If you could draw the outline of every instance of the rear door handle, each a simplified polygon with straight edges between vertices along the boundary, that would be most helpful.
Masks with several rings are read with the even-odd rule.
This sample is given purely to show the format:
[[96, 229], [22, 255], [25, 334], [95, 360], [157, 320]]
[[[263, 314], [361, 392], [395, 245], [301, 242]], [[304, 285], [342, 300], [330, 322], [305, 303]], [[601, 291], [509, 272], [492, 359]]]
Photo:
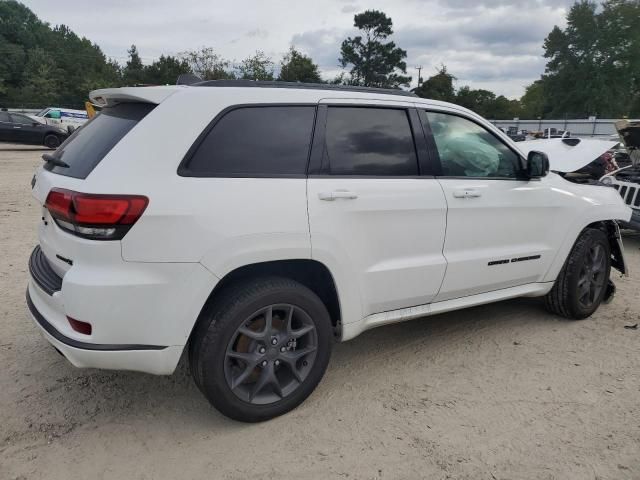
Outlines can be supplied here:
[[319, 192], [318, 196], [320, 200], [329, 201], [333, 201], [337, 199], [357, 199], [358, 195], [354, 192], [345, 190], [335, 190], [330, 192]]
[[456, 198], [474, 198], [481, 197], [481, 194], [482, 195], [480, 191], [474, 188], [461, 188], [463, 189], [458, 189], [453, 191], [453, 196]]

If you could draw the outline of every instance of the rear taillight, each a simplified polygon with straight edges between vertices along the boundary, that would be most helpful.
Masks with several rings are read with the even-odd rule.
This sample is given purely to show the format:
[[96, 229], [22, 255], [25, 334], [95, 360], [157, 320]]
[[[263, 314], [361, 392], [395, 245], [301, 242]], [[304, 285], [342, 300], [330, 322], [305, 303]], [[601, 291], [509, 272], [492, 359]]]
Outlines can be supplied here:
[[148, 197], [136, 195], [111, 195], [89, 194], [54, 188], [49, 193], [45, 202], [45, 206], [59, 227], [68, 232], [84, 238], [99, 240], [120, 240], [140, 217], [148, 205]]

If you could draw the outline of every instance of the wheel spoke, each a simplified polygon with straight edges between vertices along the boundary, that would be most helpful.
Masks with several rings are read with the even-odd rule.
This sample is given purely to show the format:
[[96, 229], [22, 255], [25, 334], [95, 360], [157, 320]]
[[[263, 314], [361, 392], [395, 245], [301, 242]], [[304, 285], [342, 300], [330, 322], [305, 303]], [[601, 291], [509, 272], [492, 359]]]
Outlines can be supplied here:
[[292, 323], [294, 311], [294, 307], [291, 305], [289, 305], [289, 309], [287, 313], [287, 317], [285, 321], [285, 330], [287, 335], [290, 336], [292, 331]]
[[266, 337], [270, 337], [272, 333], [273, 325], [273, 306], [269, 306], [266, 310], [265, 315], [265, 325], [264, 336]]
[[281, 388], [276, 376], [273, 364], [269, 363], [263, 368], [259, 378], [250, 394], [249, 401], [253, 401], [257, 394], [261, 392], [267, 386], [271, 385], [275, 393], [282, 399], [282, 393]]
[[579, 300], [583, 303], [584, 303], [584, 299], [589, 296], [591, 288], [591, 283], [585, 280], [580, 287], [579, 285], [578, 291], [579, 295]]
[[304, 380], [301, 374], [297, 368], [296, 361], [296, 359], [291, 358], [287, 356], [282, 356], [282, 360], [283, 362], [287, 367], [293, 375], [296, 380], [300, 383]]
[[313, 330], [316, 328], [312, 325], [306, 325], [298, 329], [290, 331], [289, 336], [296, 339], [301, 337]]
[[259, 355], [255, 353], [248, 353], [232, 351], [228, 351], [227, 354], [228, 357], [238, 359], [248, 364], [256, 364], [259, 358]]
[[248, 364], [245, 368], [239, 375], [232, 379], [231, 385], [231, 389], [234, 390], [244, 382], [255, 369], [255, 364]]
[[238, 329], [238, 332], [247, 337], [254, 340], [262, 340], [265, 336], [264, 331], [255, 331], [246, 326], [243, 326]]
[[281, 354], [281, 357], [288, 362], [292, 361], [295, 362], [306, 355], [316, 351], [316, 346], [309, 346], [298, 350], [288, 351]]

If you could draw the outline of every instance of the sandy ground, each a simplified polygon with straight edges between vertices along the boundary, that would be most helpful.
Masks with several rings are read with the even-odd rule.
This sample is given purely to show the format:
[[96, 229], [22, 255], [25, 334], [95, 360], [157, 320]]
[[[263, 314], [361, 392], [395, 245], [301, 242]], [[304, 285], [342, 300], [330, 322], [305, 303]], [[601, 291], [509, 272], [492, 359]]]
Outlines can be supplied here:
[[352, 341], [337, 346], [328, 371], [316, 392], [294, 412], [264, 424], [248, 425], [229, 421], [209, 406], [192, 382], [184, 359], [170, 378], [143, 374], [75, 369], [52, 349], [29, 318], [24, 301], [28, 256], [35, 243], [39, 209], [30, 195], [29, 181], [41, 155], [36, 151], [10, 151], [0, 146], [0, 327], [0, 479], [155, 479], [159, 478], [390, 479], [640, 479], [640, 331], [623, 328], [640, 321], [640, 235], [625, 236], [627, 255], [635, 278], [618, 280], [618, 297], [587, 321], [567, 322], [547, 314], [537, 299], [515, 300], [373, 330]]

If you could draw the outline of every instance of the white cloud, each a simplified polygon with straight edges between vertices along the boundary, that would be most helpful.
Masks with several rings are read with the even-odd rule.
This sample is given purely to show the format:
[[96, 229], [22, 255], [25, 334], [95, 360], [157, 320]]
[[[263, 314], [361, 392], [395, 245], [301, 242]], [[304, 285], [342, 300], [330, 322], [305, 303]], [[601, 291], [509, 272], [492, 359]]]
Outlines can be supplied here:
[[329, 79], [340, 71], [338, 64], [340, 44], [348, 36], [353, 34], [353, 14], [365, 8], [374, 8], [385, 12], [393, 19], [395, 33], [392, 39], [408, 52], [408, 73], [418, 79], [414, 66], [423, 65], [422, 77], [430, 76], [440, 64], [446, 64], [450, 72], [458, 78], [458, 84], [489, 89], [512, 97], [521, 95], [525, 87], [543, 73], [542, 41], [555, 24], [563, 24], [566, 9], [574, 0], [404, 0], [374, 0], [365, 5], [349, 0], [317, 0], [313, 2], [238, 0], [231, 2], [196, 0], [177, 2], [170, 0], [112, 0], [98, 4], [81, 0], [23, 0], [40, 18], [52, 24], [64, 23], [81, 36], [85, 36], [100, 46], [107, 55], [124, 63], [130, 44], [136, 44], [144, 62], [149, 63], [162, 54], [172, 54], [202, 46], [211, 46], [223, 56], [232, 60], [239, 60], [260, 50], [273, 57], [276, 64], [292, 43], [309, 54], [320, 66], [324, 76]]

